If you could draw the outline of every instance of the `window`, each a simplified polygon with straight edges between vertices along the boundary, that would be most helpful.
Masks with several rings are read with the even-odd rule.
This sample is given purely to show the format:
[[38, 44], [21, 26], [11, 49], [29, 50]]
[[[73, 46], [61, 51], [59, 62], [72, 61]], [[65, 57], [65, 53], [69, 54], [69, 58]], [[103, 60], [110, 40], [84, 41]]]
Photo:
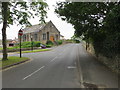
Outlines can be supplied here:
[[29, 35], [27, 35], [27, 41], [29, 41]]
[[43, 36], [43, 40], [46, 40], [46, 34], [44, 32]]
[[37, 35], [38, 34], [34, 34], [34, 38], [36, 42], [38, 37]]
[[26, 41], [26, 35], [23, 35], [23, 41]]
[[47, 32], [47, 40], [49, 40], [49, 32]]

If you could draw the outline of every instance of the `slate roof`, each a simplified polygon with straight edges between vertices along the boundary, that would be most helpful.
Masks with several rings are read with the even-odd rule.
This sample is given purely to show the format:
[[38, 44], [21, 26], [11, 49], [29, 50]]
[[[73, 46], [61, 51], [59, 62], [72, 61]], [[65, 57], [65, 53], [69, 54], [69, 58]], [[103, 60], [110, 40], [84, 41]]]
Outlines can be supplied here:
[[28, 27], [27, 27], [24, 29], [23, 30], [24, 34], [28, 33], [37, 32], [38, 32], [44, 28], [46, 24], [37, 24], [39, 25], [35, 25]]
[[25, 27], [27, 28], [23, 29], [23, 33], [26, 34], [27, 33], [38, 32], [44, 28], [48, 23], [52, 23], [57, 30], [59, 33], [59, 31], [52, 22], [53, 21], [50, 21], [45, 24], [41, 24], [33, 25], [29, 27]]

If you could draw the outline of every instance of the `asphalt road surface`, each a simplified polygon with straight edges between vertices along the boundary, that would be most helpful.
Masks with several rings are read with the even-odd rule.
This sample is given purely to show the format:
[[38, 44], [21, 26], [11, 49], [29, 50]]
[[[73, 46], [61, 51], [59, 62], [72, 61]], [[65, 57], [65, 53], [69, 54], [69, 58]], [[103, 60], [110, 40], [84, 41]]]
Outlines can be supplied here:
[[[84, 83], [82, 82], [90, 83], [98, 85], [109, 88], [117, 88], [118, 86], [118, 78], [117, 74], [114, 73], [109, 70], [109, 69], [93, 58], [87, 53], [81, 44], [68, 44], [60, 46], [59, 46], [50, 51], [41, 52], [33, 53], [24, 53], [23, 55], [24, 57], [28, 57], [32, 59], [31, 61], [7, 70], [3, 71], [2, 76], [2, 84], [3, 88], [81, 88], [82, 86], [82, 84], [80, 82]], [[11, 55], [18, 56], [19, 56], [19, 54], [13, 54]]]

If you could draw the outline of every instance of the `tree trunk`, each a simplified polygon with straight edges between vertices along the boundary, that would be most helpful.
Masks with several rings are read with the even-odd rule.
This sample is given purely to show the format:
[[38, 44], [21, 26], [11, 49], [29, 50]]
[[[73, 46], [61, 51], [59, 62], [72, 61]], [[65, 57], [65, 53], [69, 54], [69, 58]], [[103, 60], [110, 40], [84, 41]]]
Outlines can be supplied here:
[[2, 33], [2, 37], [3, 51], [3, 56], [2, 60], [8, 60], [7, 57], [7, 46], [6, 33], [7, 24], [8, 14], [7, 16], [8, 12], [7, 10], [8, 8], [8, 2], [2, 2], [2, 10], [3, 22]]

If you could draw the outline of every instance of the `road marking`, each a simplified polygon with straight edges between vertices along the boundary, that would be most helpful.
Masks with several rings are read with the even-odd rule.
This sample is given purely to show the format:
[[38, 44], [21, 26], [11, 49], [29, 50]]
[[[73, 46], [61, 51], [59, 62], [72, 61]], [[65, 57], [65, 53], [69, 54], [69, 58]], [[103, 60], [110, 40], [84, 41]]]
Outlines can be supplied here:
[[69, 66], [66, 68], [71, 69], [77, 68], [74, 66]]
[[24, 80], [28, 78], [39, 71], [45, 67], [46, 66], [42, 66], [42, 67], [38, 69], [24, 78], [22, 79]]
[[50, 61], [51, 62], [55, 60], [55, 59], [59, 57], [57, 55], [55, 58]]

